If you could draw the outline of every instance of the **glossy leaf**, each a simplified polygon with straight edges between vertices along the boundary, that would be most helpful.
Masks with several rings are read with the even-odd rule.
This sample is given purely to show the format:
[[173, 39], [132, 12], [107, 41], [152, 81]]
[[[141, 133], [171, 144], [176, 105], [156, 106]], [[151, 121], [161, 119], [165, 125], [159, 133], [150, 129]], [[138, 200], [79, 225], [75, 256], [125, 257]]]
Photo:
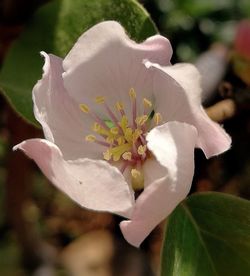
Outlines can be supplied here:
[[168, 222], [162, 256], [162, 276], [244, 276], [249, 275], [250, 271], [250, 202], [246, 200], [220, 193], [214, 193], [195, 194], [187, 199], [177, 207], [170, 217]]
[[25, 30], [10, 50], [6, 58], [2, 69], [0, 73], [0, 87], [15, 110], [30, 122], [35, 123], [32, 108], [32, 100], [31, 93], [33, 85], [41, 78], [43, 61], [39, 54], [40, 51], [44, 51], [64, 57], [82, 33], [92, 26], [101, 21], [108, 20], [115, 20], [120, 22], [124, 27], [132, 38], [137, 41], [142, 41], [157, 32], [156, 28], [146, 11], [134, 0], [59, 0], [55, 0], [38, 10], [28, 24]]

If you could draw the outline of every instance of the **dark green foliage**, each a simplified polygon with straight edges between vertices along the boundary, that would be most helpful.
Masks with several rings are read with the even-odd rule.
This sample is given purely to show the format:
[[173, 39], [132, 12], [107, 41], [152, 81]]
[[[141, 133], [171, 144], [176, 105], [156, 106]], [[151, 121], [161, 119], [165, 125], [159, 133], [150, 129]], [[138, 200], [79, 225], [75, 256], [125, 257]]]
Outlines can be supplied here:
[[12, 47], [7, 56], [0, 74], [0, 86], [14, 109], [27, 120], [33, 123], [36, 123], [33, 116], [31, 91], [37, 80], [41, 78], [43, 61], [39, 54], [40, 51], [44, 51], [64, 57], [74, 44], [79, 36], [90, 27], [101, 21], [108, 20], [115, 20], [120, 22], [125, 28], [131, 37], [137, 41], [141, 41], [157, 32], [156, 28], [146, 11], [134, 0], [94, 0], [90, 1], [86, 0], [55, 0], [39, 9], [30, 21], [21, 36]]
[[166, 231], [166, 236], [162, 256], [162, 276], [236, 276], [247, 276], [250, 270], [250, 203], [246, 200], [220, 193], [215, 193], [211, 192], [209, 193], [197, 194], [190, 197], [180, 204], [172, 214], [169, 219]]

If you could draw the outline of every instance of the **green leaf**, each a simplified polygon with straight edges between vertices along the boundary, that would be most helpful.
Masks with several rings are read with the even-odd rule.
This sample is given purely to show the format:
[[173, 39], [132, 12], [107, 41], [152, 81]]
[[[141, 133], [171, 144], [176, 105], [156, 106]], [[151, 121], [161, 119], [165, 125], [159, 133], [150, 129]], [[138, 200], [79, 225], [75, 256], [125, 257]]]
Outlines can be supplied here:
[[170, 217], [168, 222], [162, 256], [162, 276], [244, 276], [249, 275], [250, 271], [250, 202], [246, 200], [220, 193], [212, 193], [195, 194], [187, 199], [177, 207]]
[[55, 0], [38, 10], [28, 24], [25, 30], [10, 50], [6, 58], [2, 69], [0, 73], [0, 87], [15, 110], [21, 115], [29, 121], [36, 124], [33, 114], [32, 107], [32, 97], [31, 92], [33, 87], [37, 80], [41, 78], [43, 61], [39, 54], [40, 51], [45, 51], [59, 56], [64, 57], [74, 44], [79, 36], [90, 27], [101, 21], [108, 20], [115, 20], [121, 23], [133, 39], [139, 42], [144, 40], [157, 32], [156, 28], [146, 11], [134, 0]]

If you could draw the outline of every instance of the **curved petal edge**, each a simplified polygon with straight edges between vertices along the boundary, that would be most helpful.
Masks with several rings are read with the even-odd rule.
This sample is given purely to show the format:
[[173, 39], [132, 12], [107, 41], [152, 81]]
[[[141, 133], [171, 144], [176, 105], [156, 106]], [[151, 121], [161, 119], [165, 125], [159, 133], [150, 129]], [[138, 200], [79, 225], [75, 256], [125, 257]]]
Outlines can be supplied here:
[[92, 210], [105, 211], [111, 212], [129, 218], [134, 205], [134, 196], [127, 184], [123, 176], [118, 169], [110, 165], [105, 161], [99, 161], [88, 159], [69, 160], [65, 161], [60, 150], [55, 144], [43, 139], [31, 139], [22, 142], [14, 147], [13, 150], [21, 149], [27, 156], [34, 160], [39, 167], [46, 176], [53, 184], [81, 206]]
[[155, 227], [158, 224], [171, 213], [178, 204], [186, 197], [190, 190], [194, 171], [194, 150], [197, 138], [197, 133], [196, 128], [186, 123], [174, 122], [170, 122], [155, 128], [147, 135], [148, 146], [155, 157], [157, 162], [166, 170], [165, 175], [156, 180], [151, 184], [147, 186], [137, 200], [131, 219], [127, 221], [122, 221], [120, 225], [121, 230], [126, 240], [131, 244], [137, 247], [139, 247], [141, 243]]

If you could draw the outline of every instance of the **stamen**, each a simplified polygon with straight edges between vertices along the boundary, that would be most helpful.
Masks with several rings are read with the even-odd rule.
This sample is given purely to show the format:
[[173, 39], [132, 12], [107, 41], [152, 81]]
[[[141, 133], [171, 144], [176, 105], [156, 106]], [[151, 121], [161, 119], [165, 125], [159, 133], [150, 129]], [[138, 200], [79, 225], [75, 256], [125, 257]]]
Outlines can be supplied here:
[[104, 121], [100, 118], [99, 117], [97, 114], [93, 113], [94, 114], [90, 114], [93, 119], [101, 126], [103, 126], [101, 127], [107, 130], [109, 130], [108, 126], [104, 123], [106, 122], [102, 122]]
[[117, 141], [118, 145], [121, 145], [125, 143], [125, 138], [122, 136], [121, 136], [117, 138]]
[[116, 107], [118, 111], [124, 110], [123, 104], [121, 102], [117, 102], [115, 106]]
[[123, 131], [124, 134], [128, 126], [128, 120], [126, 116], [123, 116], [120, 122], [119, 123], [119, 124], [121, 127]]
[[109, 143], [103, 141], [97, 140], [95, 136], [93, 135], [87, 135], [85, 138], [86, 141], [89, 142], [94, 142], [100, 145], [107, 147], [111, 146], [110, 145]]
[[120, 112], [122, 116], [125, 116], [124, 107], [122, 102], [117, 102], [115, 106], [118, 111]]
[[147, 143], [144, 137], [142, 136], [144, 135], [140, 135], [140, 139], [142, 144], [144, 145], [148, 144]]
[[112, 154], [108, 148], [104, 153], [103, 151], [103, 158], [108, 161], [110, 161], [110, 160], [112, 156]]
[[144, 108], [151, 108], [152, 106], [152, 102], [145, 98], [143, 100]]
[[110, 152], [111, 152], [113, 156], [113, 160], [116, 161], [120, 160], [120, 158], [123, 154], [125, 152], [129, 151], [131, 147], [127, 142], [126, 144], [125, 144], [111, 148], [110, 147]]
[[89, 108], [86, 104], [80, 104], [80, 109], [85, 113], [89, 113], [90, 109]]
[[142, 115], [144, 116], [137, 117], [136, 120], [137, 125], [140, 126], [144, 125], [147, 121], [148, 119], [148, 115]]
[[117, 135], [119, 132], [119, 128], [118, 127], [114, 127], [110, 129], [110, 132], [115, 135]]
[[139, 155], [144, 155], [147, 149], [147, 146], [145, 145], [141, 145], [139, 146], [137, 151]]
[[154, 117], [154, 121], [156, 125], [160, 125], [158, 124], [162, 121], [162, 117], [160, 113], [155, 113]]
[[99, 132], [101, 130], [101, 126], [97, 123], [95, 122], [92, 127], [92, 130], [96, 132]]
[[109, 136], [106, 138], [106, 142], [112, 145], [114, 142], [114, 138]]
[[143, 106], [144, 106], [143, 110], [143, 114], [145, 115], [149, 114], [151, 109], [152, 109], [152, 102], [146, 98], [144, 98], [143, 101]]
[[92, 127], [92, 130], [100, 135], [100, 136], [105, 137], [110, 135], [109, 129], [108, 131], [105, 127], [105, 129], [99, 124], [95, 122]]
[[[137, 115], [137, 106], [136, 93], [134, 88], [129, 89], [130, 104], [131, 102], [132, 121], [129, 121], [130, 116], [126, 116], [123, 103], [121, 102], [116, 102], [115, 107], [121, 116], [116, 112], [113, 109], [111, 110], [104, 97], [100, 96], [95, 97], [94, 101], [98, 104], [103, 104], [106, 115], [100, 117], [96, 111], [91, 109], [85, 104], [81, 104], [80, 108], [84, 113], [88, 113], [94, 122], [92, 129], [94, 135], [90, 134], [85, 137], [85, 141], [97, 143], [106, 147], [103, 153], [103, 159], [109, 161], [121, 161], [121, 166], [120, 170], [123, 174], [128, 167], [131, 173], [131, 182], [134, 190], [142, 189], [144, 184], [144, 176], [142, 170], [142, 166], [148, 156], [150, 156], [150, 152], [148, 152], [147, 143], [145, 137], [150, 127], [149, 124], [153, 118], [155, 124], [158, 125], [162, 120], [160, 113], [155, 113], [152, 102], [148, 98], [143, 98], [143, 113]], [[98, 140], [99, 135], [102, 139]]]
[[85, 113], [89, 113], [89, 114], [92, 118], [92, 119], [100, 124], [103, 128], [108, 129], [108, 128], [105, 124], [99, 117], [95, 112], [90, 112], [90, 108], [85, 104], [80, 104], [80, 108], [82, 112], [83, 111]]
[[130, 152], [126, 152], [122, 154], [123, 159], [126, 160], [130, 161], [132, 158], [132, 153]]
[[107, 104], [105, 102], [105, 106], [104, 104], [106, 110], [111, 118], [114, 124], [119, 128], [121, 129], [119, 130], [122, 130], [119, 125], [119, 122], [117, 118], [113, 112], [111, 110]]
[[95, 102], [98, 104], [103, 104], [105, 101], [105, 97], [101, 96], [98, 96], [95, 98]]
[[132, 153], [134, 158], [136, 159], [140, 157], [138, 154], [137, 149], [137, 147], [134, 142], [132, 145]]
[[141, 135], [143, 133], [142, 130], [138, 129], [136, 129], [133, 134], [132, 139], [132, 140], [134, 144]]
[[129, 95], [131, 100], [135, 100], [136, 98], [136, 93], [134, 89], [135, 88], [131, 88], [129, 92]]
[[133, 132], [131, 128], [126, 128], [124, 135], [124, 137], [128, 143], [132, 142], [133, 136]]
[[93, 135], [87, 135], [85, 138], [86, 141], [91, 142], [95, 142], [96, 141], [96, 137]]

